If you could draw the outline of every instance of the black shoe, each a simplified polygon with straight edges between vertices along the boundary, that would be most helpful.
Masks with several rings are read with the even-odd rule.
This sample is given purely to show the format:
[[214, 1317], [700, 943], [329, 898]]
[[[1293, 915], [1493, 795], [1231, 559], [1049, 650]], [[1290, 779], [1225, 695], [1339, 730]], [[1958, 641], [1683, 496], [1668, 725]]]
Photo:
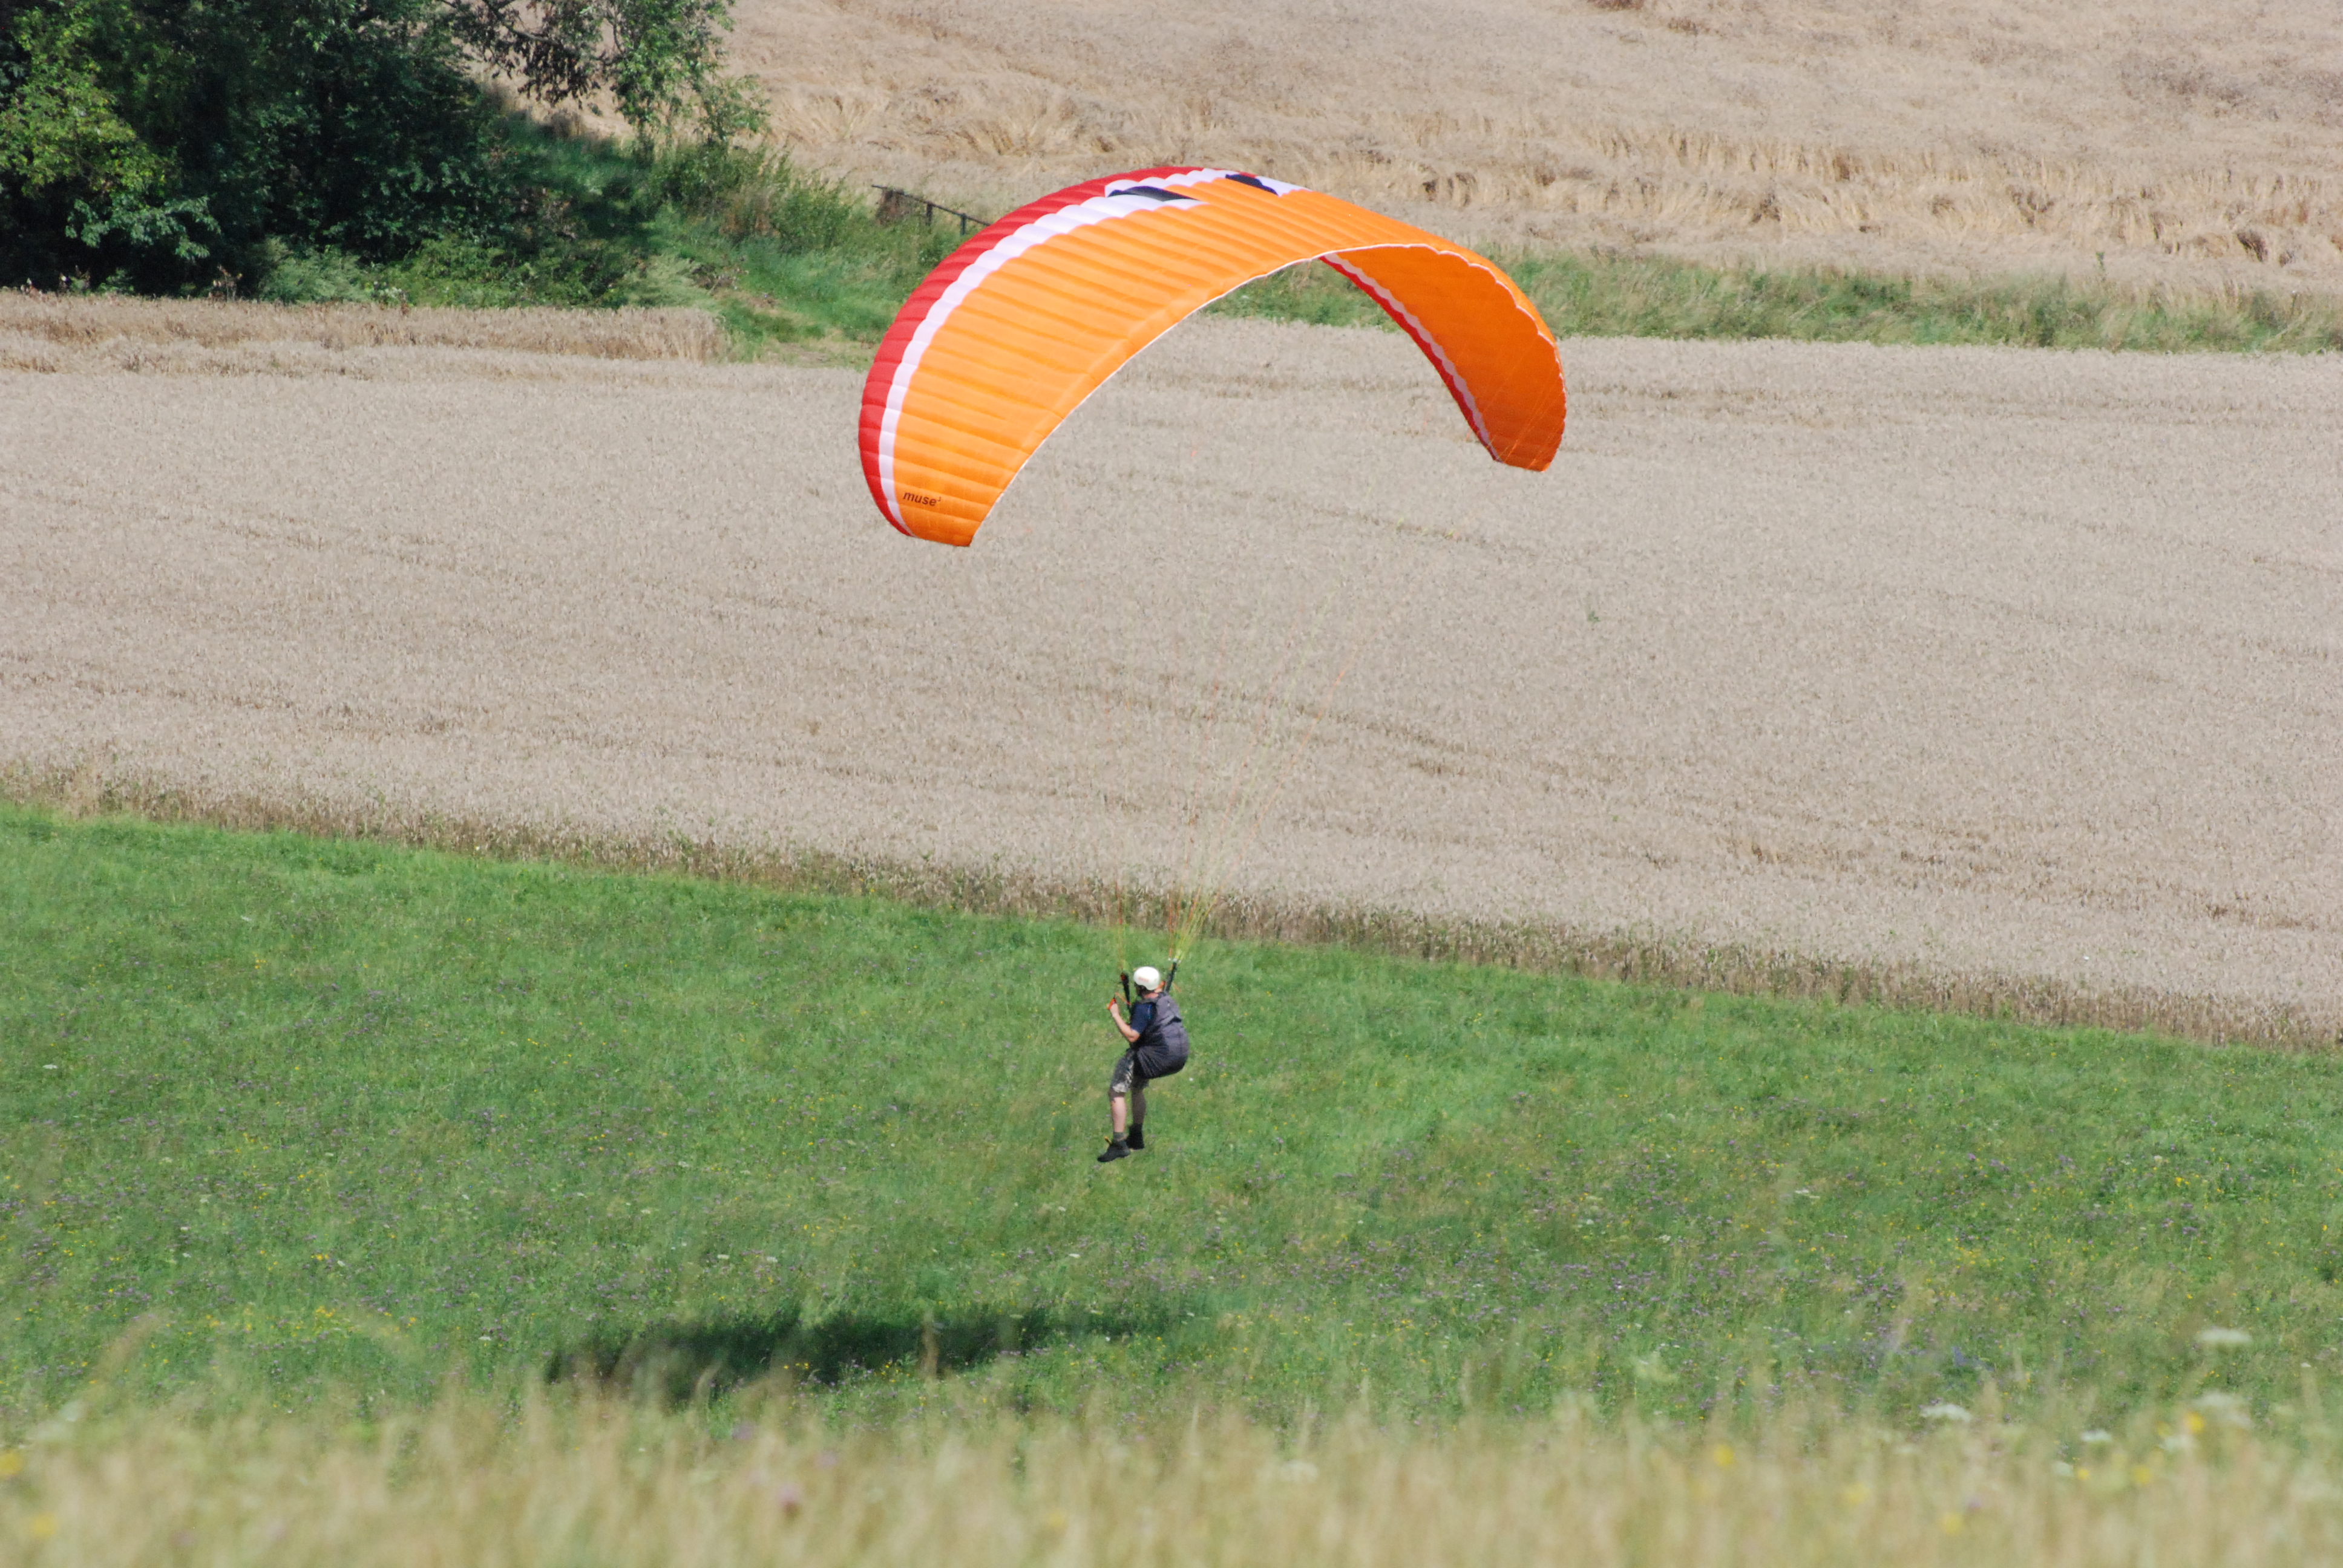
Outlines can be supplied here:
[[1104, 1163], [1126, 1158], [1131, 1153], [1131, 1147], [1126, 1141], [1118, 1139], [1110, 1142], [1109, 1146], [1097, 1159], [1098, 1162]]
[[1142, 1128], [1136, 1124], [1130, 1127], [1128, 1137], [1128, 1145], [1132, 1151], [1142, 1151], [1145, 1147]]

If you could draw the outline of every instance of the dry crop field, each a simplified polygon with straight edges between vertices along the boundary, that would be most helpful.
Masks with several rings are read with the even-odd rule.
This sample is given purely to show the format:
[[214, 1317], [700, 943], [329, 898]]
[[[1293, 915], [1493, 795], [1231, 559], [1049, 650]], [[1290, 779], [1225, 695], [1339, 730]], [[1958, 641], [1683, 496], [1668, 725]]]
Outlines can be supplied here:
[[[1265, 754], [1277, 764], [1229, 887], [1255, 930], [1336, 930], [1361, 910], [1733, 984], [1810, 983], [2215, 1034], [2327, 1038], [2342, 1023], [2343, 572], [2343, 363], [1753, 343], [1572, 342], [1572, 434], [1545, 476], [1491, 466], [1402, 337], [1206, 319], [1181, 328], [1068, 424], [966, 553], [899, 538], [872, 510], [853, 455], [856, 372], [689, 363], [654, 331], [638, 360], [339, 339], [140, 354], [88, 347], [57, 369], [0, 371], [0, 759], [16, 793], [481, 844], [576, 845], [747, 868], [860, 864], [901, 886], [968, 875], [1010, 900], [1173, 880], [1199, 855], [1195, 806]], [[19, 333], [11, 364], [56, 345]]]
[[965, 0], [739, 0], [736, 57], [772, 89], [778, 131], [814, 163], [997, 212], [1077, 177], [1167, 162], [1242, 166], [1320, 186], [1467, 239], [1654, 251], [1710, 261], [1791, 260], [1887, 272], [2054, 272], [2177, 286], [2337, 290], [2343, 280], [2343, 13], [2328, 0], [2209, 8], [2151, 0], [2031, 7], [1991, 0], [1449, 0], [1435, 8], [1382, 0], [1200, 0], [1172, 9], [1131, 0], [971, 4]]
[[585, 310], [522, 307], [493, 310], [386, 308], [339, 305], [284, 307], [250, 302], [143, 299], [124, 296], [48, 296], [0, 290], [0, 369], [42, 372], [110, 370], [186, 374], [340, 374], [357, 363], [348, 351], [388, 348], [516, 351], [525, 355], [705, 362], [726, 357], [728, 344], [722, 324], [710, 313], [686, 308]]

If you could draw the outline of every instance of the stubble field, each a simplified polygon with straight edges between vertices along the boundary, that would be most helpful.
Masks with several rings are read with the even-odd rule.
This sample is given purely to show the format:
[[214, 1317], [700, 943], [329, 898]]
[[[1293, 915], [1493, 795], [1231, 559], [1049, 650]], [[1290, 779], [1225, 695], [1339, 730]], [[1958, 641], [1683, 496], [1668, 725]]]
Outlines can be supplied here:
[[[121, 362], [216, 374], [21, 373], [0, 379], [0, 757], [18, 794], [481, 844], [581, 848], [783, 874], [816, 863], [910, 891], [923, 878], [1034, 908], [1183, 883], [1224, 864], [1234, 923], [1272, 933], [1382, 930], [1387, 939], [1649, 970], [1729, 985], [1845, 990], [2233, 1037], [2327, 1038], [2343, 1020], [2343, 854], [2332, 834], [2338, 797], [2343, 365], [1775, 344], [1571, 343], [1572, 434], [1544, 477], [1489, 466], [1403, 339], [1235, 321], [1184, 327], [1070, 422], [968, 553], [901, 540], [877, 519], [853, 459], [854, 371], [621, 362], [448, 347], [261, 346]], [[1238, 814], [1196, 808], [1268, 759]]]
[[734, 57], [772, 91], [776, 130], [812, 162], [997, 213], [1074, 178], [1161, 163], [1218, 163], [1311, 184], [1461, 237], [1502, 244], [1617, 247], [1725, 263], [1795, 261], [1891, 273], [2049, 272], [2171, 287], [2334, 291], [2343, 269], [2343, 21], [2323, 0], [2212, 10], [2146, 0], [2032, 9], [1984, 0], [1454, 0], [1433, 10], [1382, 0], [1202, 0], [1172, 12], [1131, 0], [973, 5], [955, 0], [740, 0]]

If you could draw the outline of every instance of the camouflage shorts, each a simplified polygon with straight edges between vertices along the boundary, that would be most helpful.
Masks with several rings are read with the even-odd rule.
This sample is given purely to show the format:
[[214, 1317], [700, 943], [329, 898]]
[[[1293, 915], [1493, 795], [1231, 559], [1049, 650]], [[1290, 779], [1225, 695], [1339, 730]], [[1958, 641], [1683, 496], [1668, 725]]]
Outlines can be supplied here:
[[1124, 1096], [1137, 1089], [1143, 1089], [1149, 1081], [1176, 1074], [1187, 1064], [1185, 1052], [1175, 1055], [1159, 1047], [1131, 1046], [1122, 1054], [1114, 1070], [1110, 1084], [1110, 1096]]

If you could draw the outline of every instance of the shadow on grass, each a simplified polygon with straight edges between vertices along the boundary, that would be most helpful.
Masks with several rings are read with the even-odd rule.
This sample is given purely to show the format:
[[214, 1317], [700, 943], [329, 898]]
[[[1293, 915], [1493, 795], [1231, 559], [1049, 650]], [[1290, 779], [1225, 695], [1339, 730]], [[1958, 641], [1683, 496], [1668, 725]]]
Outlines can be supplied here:
[[593, 1381], [649, 1397], [683, 1402], [770, 1377], [830, 1386], [895, 1367], [930, 1376], [970, 1370], [1008, 1357], [1076, 1342], [1166, 1333], [1180, 1314], [1169, 1306], [1134, 1313], [1041, 1309], [1012, 1310], [979, 1307], [934, 1312], [910, 1309], [893, 1314], [845, 1313], [810, 1321], [796, 1311], [653, 1324], [634, 1331], [597, 1336], [555, 1352], [547, 1367], [548, 1381]]

